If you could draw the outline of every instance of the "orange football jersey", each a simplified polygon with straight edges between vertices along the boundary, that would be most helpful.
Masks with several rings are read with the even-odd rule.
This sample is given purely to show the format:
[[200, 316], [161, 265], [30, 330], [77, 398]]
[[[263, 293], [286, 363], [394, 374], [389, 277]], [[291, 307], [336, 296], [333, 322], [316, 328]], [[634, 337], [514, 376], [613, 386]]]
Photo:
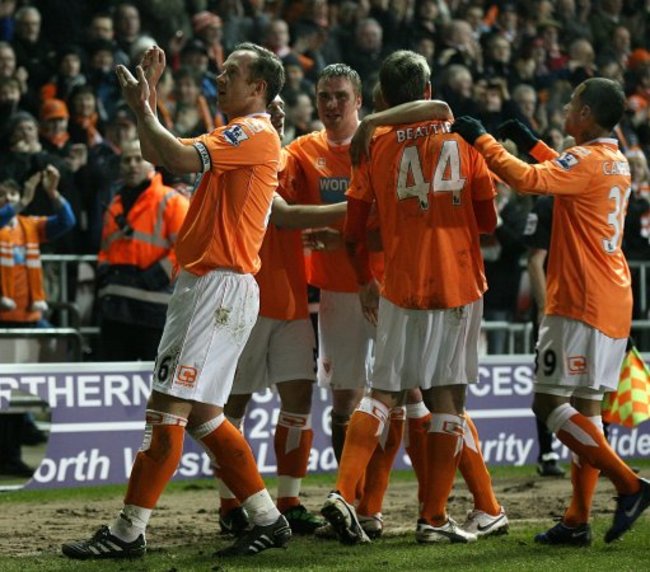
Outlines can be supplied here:
[[[280, 174], [280, 182], [283, 192], [293, 197], [293, 202], [304, 204], [330, 204], [344, 201], [351, 174], [351, 161], [349, 155], [349, 144], [337, 146], [328, 142], [326, 132], [322, 130], [298, 138], [286, 147], [287, 157], [286, 166]], [[354, 272], [344, 248], [333, 251], [313, 251], [307, 260], [308, 268], [307, 272], [310, 285], [332, 291], [357, 293], [358, 289]], [[343, 222], [330, 226], [342, 231]]]
[[182, 139], [183, 144], [198, 145], [203, 162], [209, 166], [192, 198], [189, 209], [176, 244], [177, 259], [182, 268], [196, 275], [202, 275], [217, 268], [228, 269], [241, 273], [256, 273], [260, 266], [259, 251], [267, 225], [272, 197], [277, 187], [277, 174], [280, 157], [280, 142], [267, 114], [255, 114], [234, 120], [208, 134], [192, 139]]
[[555, 196], [547, 275], [547, 314], [563, 316], [584, 322], [613, 338], [626, 338], [629, 334], [632, 312], [632, 295], [629, 269], [621, 249], [624, 221], [631, 184], [629, 164], [619, 149], [615, 139], [603, 138], [570, 148], [555, 158], [536, 165], [529, 165], [508, 154], [492, 136], [483, 135], [474, 144], [484, 156], [490, 168], [516, 190], [523, 193], [550, 194]]
[[354, 171], [348, 196], [369, 202], [376, 201], [379, 217], [385, 261], [382, 295], [397, 306], [413, 309], [446, 309], [468, 304], [480, 298], [487, 287], [480, 249], [479, 235], [472, 201], [490, 200], [496, 195], [489, 172], [481, 156], [458, 136], [449, 132], [449, 123], [423, 122], [379, 129], [372, 142], [370, 159]]

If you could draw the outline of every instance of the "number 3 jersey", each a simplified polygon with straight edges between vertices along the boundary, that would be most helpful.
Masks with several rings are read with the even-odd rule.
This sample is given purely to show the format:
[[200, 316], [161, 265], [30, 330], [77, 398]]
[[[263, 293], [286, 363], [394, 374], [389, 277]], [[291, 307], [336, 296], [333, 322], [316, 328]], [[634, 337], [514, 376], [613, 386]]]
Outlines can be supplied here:
[[351, 197], [369, 202], [376, 201], [385, 256], [385, 270], [382, 295], [397, 306], [409, 309], [443, 309], [463, 306], [479, 299], [487, 287], [480, 249], [478, 228], [472, 202], [492, 200], [496, 192], [482, 156], [458, 136], [449, 132], [449, 123], [423, 122], [379, 129], [373, 139], [370, 159], [354, 170], [350, 188], [347, 193]]
[[624, 220], [631, 184], [629, 165], [614, 139], [602, 138], [566, 150], [559, 156], [540, 143], [530, 152], [537, 156], [556, 157], [536, 165], [529, 165], [511, 156], [490, 136], [484, 135], [474, 143], [485, 158], [490, 168], [516, 190], [523, 193], [550, 194], [555, 195], [547, 275], [547, 314], [567, 317], [584, 322], [613, 338], [626, 338], [629, 334], [632, 312], [632, 295], [629, 269], [621, 248]]

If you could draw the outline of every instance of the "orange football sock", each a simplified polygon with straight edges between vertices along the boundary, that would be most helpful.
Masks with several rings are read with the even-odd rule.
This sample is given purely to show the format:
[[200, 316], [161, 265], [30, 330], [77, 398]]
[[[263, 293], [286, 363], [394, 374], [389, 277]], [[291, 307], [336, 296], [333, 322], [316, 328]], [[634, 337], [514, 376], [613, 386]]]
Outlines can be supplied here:
[[407, 429], [404, 435], [405, 447], [407, 453], [409, 457], [418, 482], [418, 497], [420, 509], [424, 499], [424, 494], [427, 489], [426, 479], [427, 469], [427, 437], [428, 429], [431, 418], [431, 414], [421, 400], [420, 402], [406, 405]]
[[242, 502], [258, 492], [265, 490], [264, 483], [258, 471], [255, 459], [249, 446], [241, 432], [235, 427], [221, 414], [216, 418], [192, 429], [191, 434], [206, 450], [218, 468], [220, 477], [231, 492]]
[[357, 486], [362, 477], [378, 443], [385, 423], [388, 416], [388, 409], [384, 404], [377, 400], [366, 396], [361, 402], [358, 409], [352, 414], [346, 437], [337, 477], [336, 488], [348, 503], [353, 503], [356, 498]]
[[[570, 504], [563, 517], [563, 522], [568, 526], [573, 527], [589, 522], [593, 496], [596, 488], [600, 471], [585, 461], [574, 454], [571, 466], [572, 498]], [[589, 419], [600, 432], [602, 432], [602, 421], [601, 417], [589, 417]]]
[[492, 486], [491, 477], [483, 459], [477, 430], [469, 415], [465, 413], [466, 428], [464, 438], [464, 445], [460, 458], [459, 469], [474, 499], [474, 508], [496, 517], [500, 512], [501, 508], [495, 496]]
[[277, 507], [282, 512], [300, 504], [299, 496], [301, 483], [307, 472], [307, 467], [313, 439], [313, 431], [311, 427], [311, 416], [307, 414], [297, 414], [281, 410], [275, 432], [274, 445], [277, 463], [278, 483]]
[[588, 523], [590, 515], [593, 496], [598, 480], [601, 471], [580, 459], [573, 461], [571, 465], [572, 499], [563, 517], [563, 521], [567, 526], [574, 527], [579, 525]]
[[390, 410], [390, 421], [385, 427], [379, 442], [367, 466], [363, 495], [357, 509], [358, 515], [373, 516], [382, 512], [383, 499], [388, 486], [391, 470], [398, 451], [401, 444], [404, 425], [404, 410], [401, 406]]
[[440, 526], [447, 522], [448, 518], [446, 510], [447, 500], [452, 489], [456, 471], [459, 461], [463, 443], [463, 436], [464, 420], [462, 416], [443, 413], [433, 413], [427, 437], [427, 449], [429, 458], [427, 468], [427, 489], [420, 516], [435, 526]]
[[569, 404], [565, 403], [553, 410], [546, 421], [549, 430], [555, 433], [559, 440], [588, 464], [600, 470], [605, 476], [611, 480], [620, 495], [625, 495], [637, 493], [640, 487], [638, 478], [635, 474], [620, 458], [607, 442], [603, 434], [588, 417], [581, 414]]
[[146, 414], [145, 436], [142, 447], [136, 455], [129, 479], [127, 490], [124, 501], [124, 505], [133, 505], [149, 509], [153, 509], [168, 482], [177, 468], [182, 453], [185, 429], [187, 423], [186, 419], [167, 413], [147, 409]]

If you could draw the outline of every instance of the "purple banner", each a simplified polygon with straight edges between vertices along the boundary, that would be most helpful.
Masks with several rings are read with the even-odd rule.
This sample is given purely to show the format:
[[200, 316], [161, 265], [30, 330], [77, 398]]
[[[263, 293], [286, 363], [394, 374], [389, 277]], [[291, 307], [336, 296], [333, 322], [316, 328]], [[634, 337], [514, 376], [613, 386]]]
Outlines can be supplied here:
[[[51, 411], [51, 430], [45, 456], [27, 487], [31, 489], [81, 486], [126, 482], [135, 455], [142, 442], [145, 406], [149, 391], [152, 363], [135, 363], [51, 364], [0, 366], [0, 410], [6, 408], [13, 391], [30, 393], [50, 405]], [[536, 463], [537, 441], [535, 422], [530, 406], [532, 399], [532, 355], [485, 357], [480, 368], [480, 383], [469, 387], [467, 407], [479, 430], [483, 453], [487, 463], [520, 465]], [[276, 468], [273, 447], [273, 434], [280, 406], [277, 394], [268, 391], [254, 396], [248, 408], [244, 430], [263, 474], [274, 475]], [[327, 390], [315, 388], [312, 411], [314, 438], [308, 469], [312, 473], [335, 470], [336, 464], [330, 441], [330, 402]], [[633, 430], [610, 427], [610, 442], [622, 457], [650, 456], [650, 423], [646, 422]], [[208, 456], [188, 436], [175, 480], [212, 475]], [[409, 467], [408, 456], [401, 450], [396, 462], [397, 469]], [[569, 451], [556, 441], [556, 451], [564, 461], [569, 459]]]

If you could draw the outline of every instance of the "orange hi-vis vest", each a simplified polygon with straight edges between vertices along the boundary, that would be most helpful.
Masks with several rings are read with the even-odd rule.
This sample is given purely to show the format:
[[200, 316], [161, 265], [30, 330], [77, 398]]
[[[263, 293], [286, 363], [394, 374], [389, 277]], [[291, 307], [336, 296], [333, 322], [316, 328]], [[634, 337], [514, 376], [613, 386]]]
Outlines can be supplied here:
[[[48, 309], [46, 305], [39, 245], [44, 239], [44, 232], [46, 217], [38, 217], [16, 216], [17, 225], [10, 224], [0, 229], [0, 282], [2, 290], [2, 305], [8, 312], [2, 312], [2, 319], [8, 321], [23, 321], [22, 317], [14, 316], [17, 312], [22, 314], [38, 312]], [[25, 266], [27, 270], [27, 303], [24, 308], [17, 306], [15, 296], [21, 293], [16, 292], [17, 272], [21, 271], [16, 266], [14, 258], [14, 250], [15, 246], [25, 246]]]
[[[98, 264], [132, 266], [144, 271], [158, 261], [171, 280], [176, 265], [176, 258], [173, 247], [188, 209], [188, 200], [174, 189], [163, 185], [161, 174], [155, 174], [149, 187], [143, 191], [125, 217], [120, 195], [116, 195], [105, 214], [101, 248], [98, 257]], [[108, 295], [118, 296], [156, 303], [167, 304], [171, 295], [169, 292], [154, 292], [139, 288], [136, 284], [130, 285], [110, 283], [99, 291], [100, 297]]]

